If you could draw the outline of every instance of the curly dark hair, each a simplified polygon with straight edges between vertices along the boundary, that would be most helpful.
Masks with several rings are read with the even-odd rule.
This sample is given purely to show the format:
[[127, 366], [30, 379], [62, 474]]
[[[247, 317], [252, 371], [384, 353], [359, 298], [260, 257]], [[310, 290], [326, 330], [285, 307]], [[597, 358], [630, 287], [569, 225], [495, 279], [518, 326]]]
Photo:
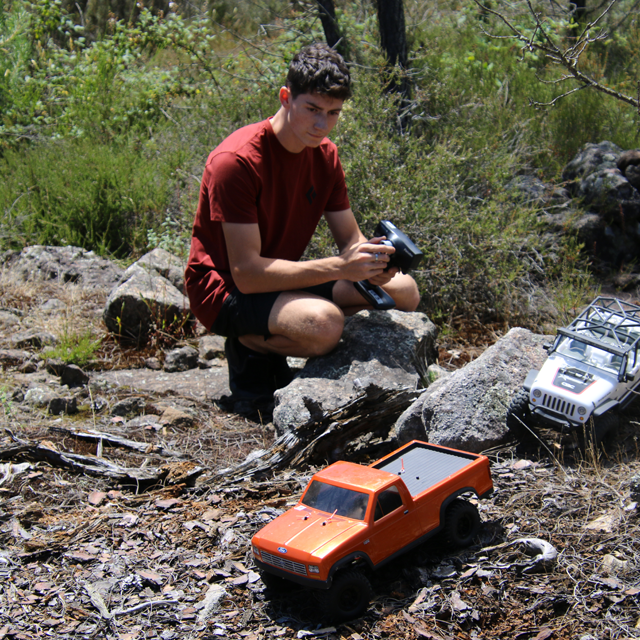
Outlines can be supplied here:
[[339, 99], [345, 100], [352, 96], [351, 85], [351, 77], [345, 61], [339, 53], [324, 43], [317, 43], [302, 48], [295, 56], [290, 65], [287, 77], [287, 85], [294, 98], [303, 93], [316, 93]]

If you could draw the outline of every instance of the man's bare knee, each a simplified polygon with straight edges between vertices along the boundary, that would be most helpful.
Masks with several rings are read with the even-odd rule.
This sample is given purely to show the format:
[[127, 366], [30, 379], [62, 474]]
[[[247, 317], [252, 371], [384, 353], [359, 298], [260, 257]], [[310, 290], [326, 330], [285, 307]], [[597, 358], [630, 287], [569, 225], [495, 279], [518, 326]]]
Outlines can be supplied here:
[[305, 323], [304, 331], [310, 353], [312, 356], [324, 355], [333, 350], [337, 345], [341, 337], [344, 327], [344, 316], [341, 310], [334, 305], [325, 305], [320, 308], [314, 309], [312, 314], [308, 317]]
[[420, 295], [417, 284], [412, 277], [404, 274], [398, 274], [385, 288], [395, 301], [397, 310], [411, 312], [416, 310], [420, 302]]

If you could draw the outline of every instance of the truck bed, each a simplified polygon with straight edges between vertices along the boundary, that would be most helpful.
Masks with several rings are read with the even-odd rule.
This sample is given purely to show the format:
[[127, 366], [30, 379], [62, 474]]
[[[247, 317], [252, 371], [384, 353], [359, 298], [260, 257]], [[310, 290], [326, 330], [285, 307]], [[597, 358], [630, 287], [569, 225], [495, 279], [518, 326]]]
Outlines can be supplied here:
[[440, 448], [423, 443], [415, 443], [410, 447], [406, 448], [391, 457], [382, 460], [372, 466], [377, 469], [383, 470], [400, 476], [413, 497], [425, 490], [450, 476], [476, 460], [479, 456], [475, 454], [456, 451], [444, 451]]

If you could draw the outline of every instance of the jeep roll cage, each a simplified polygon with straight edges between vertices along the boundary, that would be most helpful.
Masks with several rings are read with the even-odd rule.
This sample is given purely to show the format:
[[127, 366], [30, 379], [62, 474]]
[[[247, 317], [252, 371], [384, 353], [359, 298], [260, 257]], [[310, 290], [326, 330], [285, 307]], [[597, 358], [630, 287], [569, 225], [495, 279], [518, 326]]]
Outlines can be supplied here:
[[638, 348], [640, 344], [640, 306], [613, 298], [603, 297], [598, 297], [575, 318], [567, 328], [557, 328], [557, 336], [552, 350], [555, 351], [563, 337], [567, 337], [595, 348], [601, 349], [621, 358], [618, 378], [621, 382], [626, 380], [627, 374], [629, 354], [634, 351], [635, 356], [633, 361], [634, 367], [638, 364]]

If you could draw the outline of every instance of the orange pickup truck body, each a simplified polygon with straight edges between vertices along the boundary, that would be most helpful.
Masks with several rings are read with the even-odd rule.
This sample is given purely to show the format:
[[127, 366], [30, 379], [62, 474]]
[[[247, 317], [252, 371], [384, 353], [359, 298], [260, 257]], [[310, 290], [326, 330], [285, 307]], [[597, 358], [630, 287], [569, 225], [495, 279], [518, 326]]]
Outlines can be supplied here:
[[376, 569], [415, 546], [421, 544], [442, 528], [447, 507], [461, 494], [472, 493], [481, 498], [487, 497], [493, 490], [488, 457], [417, 441], [413, 441], [369, 466], [364, 466], [348, 462], [336, 462], [314, 475], [297, 505], [278, 517], [254, 535], [252, 545], [255, 562], [262, 571], [311, 587], [329, 590], [334, 575], [341, 569], [356, 564], [364, 564], [372, 569]]

